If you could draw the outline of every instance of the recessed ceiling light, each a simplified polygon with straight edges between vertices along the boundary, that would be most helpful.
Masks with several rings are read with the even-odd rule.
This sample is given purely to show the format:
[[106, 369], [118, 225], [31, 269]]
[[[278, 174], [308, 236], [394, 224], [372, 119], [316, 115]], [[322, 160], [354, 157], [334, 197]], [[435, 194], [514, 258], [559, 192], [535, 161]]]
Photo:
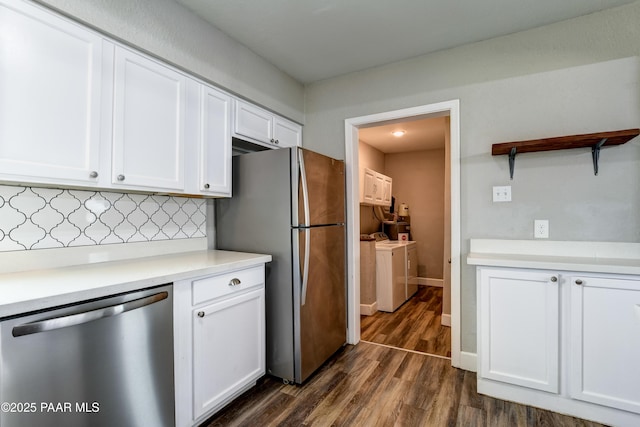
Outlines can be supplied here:
[[393, 132], [392, 131], [392, 135], [394, 135], [396, 137], [401, 137], [407, 132], [403, 130], [398, 130]]

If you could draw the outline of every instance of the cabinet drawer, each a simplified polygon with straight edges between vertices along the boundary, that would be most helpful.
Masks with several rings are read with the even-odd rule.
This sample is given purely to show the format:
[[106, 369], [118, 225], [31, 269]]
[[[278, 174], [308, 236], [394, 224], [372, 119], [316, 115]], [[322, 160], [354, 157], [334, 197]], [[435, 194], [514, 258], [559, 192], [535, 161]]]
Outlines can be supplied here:
[[[242, 270], [238, 270], [223, 274], [200, 279], [192, 281], [192, 292], [193, 304], [196, 305], [210, 300], [239, 292], [243, 290], [258, 286], [264, 284], [264, 267], [260, 266]], [[239, 282], [235, 281], [236, 278]]]

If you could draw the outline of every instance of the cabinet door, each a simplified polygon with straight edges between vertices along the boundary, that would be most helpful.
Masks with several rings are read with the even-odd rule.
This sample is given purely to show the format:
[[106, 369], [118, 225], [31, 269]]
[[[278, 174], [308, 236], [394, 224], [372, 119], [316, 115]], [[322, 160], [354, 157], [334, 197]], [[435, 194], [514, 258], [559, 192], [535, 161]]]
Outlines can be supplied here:
[[640, 370], [637, 365], [640, 360], [640, 278], [630, 279], [582, 276], [575, 276], [570, 278], [571, 294], [571, 304], [570, 393], [573, 398], [634, 412], [640, 414]]
[[478, 275], [479, 290], [478, 299], [479, 373], [482, 377], [555, 393], [559, 391], [559, 296], [558, 275], [552, 272], [525, 270], [493, 269], [480, 268]]
[[274, 141], [278, 146], [283, 147], [301, 146], [302, 136], [302, 130], [301, 126], [287, 120], [278, 117], [274, 117], [274, 126], [273, 130], [274, 136], [273, 135]]
[[174, 70], [124, 48], [117, 48], [115, 56], [115, 85], [112, 184], [123, 187], [142, 187], [163, 190], [184, 190], [184, 132], [186, 77]]
[[417, 248], [416, 244], [411, 244], [413, 245], [406, 246], [407, 250], [407, 299], [417, 292], [418, 288], [418, 265]]
[[234, 132], [239, 135], [248, 137], [262, 142], [271, 143], [274, 137], [272, 132], [273, 126], [273, 115], [265, 110], [239, 100], [235, 100], [234, 123]]
[[391, 251], [381, 250], [376, 250], [376, 291], [377, 307], [379, 311], [393, 312], [406, 301], [406, 263], [405, 259], [404, 248], [396, 248]]
[[382, 181], [383, 179], [382, 188], [382, 204], [385, 206], [390, 206], [391, 204], [392, 190], [392, 178], [382, 175]]
[[221, 196], [231, 196], [231, 150], [230, 117], [230, 96], [206, 85], [202, 85], [201, 94], [201, 103], [200, 166], [200, 193]]
[[94, 185], [97, 181], [99, 162], [100, 115], [102, 68], [102, 39], [93, 33], [65, 20], [22, 1], [1, 0], [0, 5], [0, 126], [0, 180], [35, 182], [54, 184], [62, 182]]
[[374, 200], [374, 204], [379, 205], [385, 205], [383, 200], [384, 196], [384, 175], [376, 173], [374, 177], [374, 192], [373, 196]]
[[265, 374], [265, 320], [264, 287], [262, 287], [194, 310], [192, 314], [193, 322], [193, 420], [225, 402], [236, 393]]
[[369, 169], [365, 168], [364, 170], [363, 179], [364, 183], [363, 188], [363, 193], [361, 203], [374, 204], [374, 196], [376, 188], [375, 187], [376, 183], [375, 179], [376, 173]]

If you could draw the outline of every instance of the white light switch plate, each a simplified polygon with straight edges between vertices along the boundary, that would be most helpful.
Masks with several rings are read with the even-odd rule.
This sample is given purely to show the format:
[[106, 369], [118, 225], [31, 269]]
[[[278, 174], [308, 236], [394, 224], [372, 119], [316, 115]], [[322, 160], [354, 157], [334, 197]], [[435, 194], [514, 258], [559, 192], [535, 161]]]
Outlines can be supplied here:
[[493, 186], [493, 202], [510, 202], [511, 200], [511, 186]]
[[547, 220], [534, 220], [534, 238], [549, 238], [549, 221]]

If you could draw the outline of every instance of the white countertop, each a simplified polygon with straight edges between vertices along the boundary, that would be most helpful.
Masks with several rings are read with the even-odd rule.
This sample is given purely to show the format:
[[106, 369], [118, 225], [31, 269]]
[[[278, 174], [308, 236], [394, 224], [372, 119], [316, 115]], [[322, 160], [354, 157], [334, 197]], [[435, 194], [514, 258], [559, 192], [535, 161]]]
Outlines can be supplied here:
[[572, 242], [550, 241], [508, 240], [471, 239], [471, 247], [467, 259], [468, 265], [507, 267], [602, 273], [612, 273], [640, 275], [640, 244], [635, 243], [601, 242]]
[[386, 250], [391, 251], [397, 248], [416, 245], [418, 242], [414, 241], [390, 240], [376, 241], [376, 250]]
[[106, 262], [101, 262], [55, 268], [0, 274], [0, 317], [4, 317], [27, 312], [138, 289], [164, 284], [195, 277], [222, 273], [226, 271], [251, 267], [271, 261], [271, 255], [212, 250], [199, 250], [189, 252]]

